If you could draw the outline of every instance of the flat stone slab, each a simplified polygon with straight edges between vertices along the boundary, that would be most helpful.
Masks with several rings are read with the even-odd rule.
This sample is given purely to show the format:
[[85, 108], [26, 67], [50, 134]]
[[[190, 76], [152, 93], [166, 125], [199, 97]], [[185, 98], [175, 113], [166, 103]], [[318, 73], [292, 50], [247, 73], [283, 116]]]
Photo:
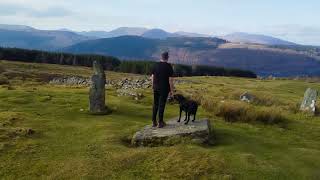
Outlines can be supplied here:
[[210, 121], [207, 119], [197, 120], [194, 122], [190, 121], [186, 126], [182, 120], [179, 124], [175, 118], [174, 120], [165, 122], [167, 125], [163, 128], [153, 128], [152, 125], [148, 125], [141, 130], [136, 133], [135, 134], [132, 139], [132, 145], [137, 146], [151, 146], [172, 145], [180, 143], [185, 141], [190, 140], [197, 143], [208, 144], [213, 144], [212, 133], [210, 127]]

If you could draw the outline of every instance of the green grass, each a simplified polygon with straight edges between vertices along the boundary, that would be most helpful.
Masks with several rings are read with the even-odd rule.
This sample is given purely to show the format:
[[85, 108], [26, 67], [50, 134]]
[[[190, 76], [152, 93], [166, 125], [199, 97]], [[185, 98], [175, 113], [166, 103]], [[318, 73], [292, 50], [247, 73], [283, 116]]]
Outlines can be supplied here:
[[[217, 141], [216, 146], [202, 146], [191, 144], [182, 144], [169, 147], [141, 148], [134, 148], [127, 146], [125, 140], [142, 127], [150, 123], [152, 99], [152, 90], [144, 90], [145, 98], [138, 102], [128, 97], [117, 97], [114, 89], [107, 89], [107, 105], [113, 109], [113, 114], [106, 116], [93, 116], [80, 109], [88, 109], [88, 88], [78, 87], [52, 86], [32, 78], [24, 80], [18, 77], [9, 80], [14, 90], [8, 90], [7, 86], [0, 86], [0, 179], [155, 179], [300, 179], [320, 179], [320, 118], [293, 111], [294, 107], [301, 101], [306, 87], [312, 87], [320, 90], [320, 84], [288, 80], [263, 81], [251, 79], [215, 77], [200, 77], [184, 78], [198, 83], [178, 85], [177, 89], [185, 94], [196, 97], [200, 95], [208, 101], [212, 100], [214, 105], [218, 105], [223, 101], [236, 101], [238, 94], [247, 91], [263, 97], [271, 97], [272, 105], [260, 103], [249, 106], [256, 109], [277, 108], [288, 120], [285, 128], [275, 125], [265, 125], [261, 123], [229, 123], [218, 117], [212, 112], [200, 108], [200, 117], [210, 116]], [[6, 61], [1, 64], [8, 71], [38, 75], [39, 72], [54, 74], [62, 74], [89, 76], [91, 71], [87, 68], [52, 65], [45, 65], [18, 63], [11, 63]], [[36, 132], [32, 135], [15, 135], [8, 136], [8, 132], [19, 128], [32, 128]], [[178, 109], [177, 105], [169, 105], [166, 112], [166, 119], [177, 116]], [[130, 76], [126, 74], [121, 74], [108, 72], [107, 76], [115, 79]], [[7, 122], [7, 126], [1, 127], [1, 122]]]

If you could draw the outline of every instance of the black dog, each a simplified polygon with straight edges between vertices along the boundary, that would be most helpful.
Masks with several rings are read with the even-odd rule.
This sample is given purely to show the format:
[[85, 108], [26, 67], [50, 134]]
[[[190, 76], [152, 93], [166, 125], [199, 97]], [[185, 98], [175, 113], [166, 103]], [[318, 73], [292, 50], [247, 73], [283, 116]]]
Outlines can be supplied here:
[[190, 116], [193, 115], [194, 115], [194, 119], [191, 121], [194, 122], [195, 120], [198, 107], [198, 103], [192, 100], [188, 100], [183, 96], [179, 94], [177, 94], [173, 96], [174, 100], [178, 101], [180, 105], [180, 113], [178, 122], [180, 122], [181, 118], [182, 111], [186, 112], [186, 116], [184, 121], [186, 121], [185, 125], [186, 124], [188, 124], [190, 119]]

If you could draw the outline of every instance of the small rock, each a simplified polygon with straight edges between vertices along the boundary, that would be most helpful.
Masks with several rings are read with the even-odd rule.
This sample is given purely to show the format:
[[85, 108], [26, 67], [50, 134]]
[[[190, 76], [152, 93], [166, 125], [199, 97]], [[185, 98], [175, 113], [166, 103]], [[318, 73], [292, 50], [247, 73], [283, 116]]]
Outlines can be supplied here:
[[240, 96], [240, 100], [246, 102], [250, 103], [251, 102], [254, 100], [254, 96], [247, 92], [246, 92]]

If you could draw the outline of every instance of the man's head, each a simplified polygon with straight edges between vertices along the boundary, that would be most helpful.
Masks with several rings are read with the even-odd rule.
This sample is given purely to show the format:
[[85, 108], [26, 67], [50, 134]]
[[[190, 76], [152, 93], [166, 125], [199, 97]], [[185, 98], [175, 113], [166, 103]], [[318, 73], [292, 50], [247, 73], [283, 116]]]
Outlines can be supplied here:
[[163, 52], [161, 55], [163, 61], [168, 61], [169, 57], [169, 53], [167, 52]]

